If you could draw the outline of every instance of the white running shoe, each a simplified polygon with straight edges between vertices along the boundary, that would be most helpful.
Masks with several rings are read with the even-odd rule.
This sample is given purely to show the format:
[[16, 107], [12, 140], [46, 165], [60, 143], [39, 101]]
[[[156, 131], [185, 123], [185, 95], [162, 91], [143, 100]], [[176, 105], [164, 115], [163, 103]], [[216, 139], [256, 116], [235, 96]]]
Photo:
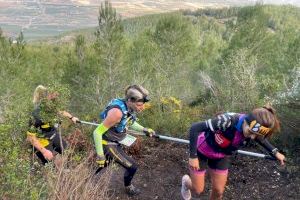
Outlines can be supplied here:
[[191, 191], [188, 187], [187, 185], [191, 185], [191, 177], [190, 179], [189, 175], [185, 175], [182, 177], [182, 181], [181, 194], [183, 199], [186, 200], [190, 200], [192, 196], [191, 195]]

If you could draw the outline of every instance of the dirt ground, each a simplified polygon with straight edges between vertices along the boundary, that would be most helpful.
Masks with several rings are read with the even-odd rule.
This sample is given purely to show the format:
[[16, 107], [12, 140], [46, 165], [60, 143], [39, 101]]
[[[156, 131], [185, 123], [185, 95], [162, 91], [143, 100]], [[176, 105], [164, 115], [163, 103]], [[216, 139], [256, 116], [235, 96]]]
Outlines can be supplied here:
[[[123, 180], [123, 170], [117, 168], [114, 170], [110, 190], [111, 199], [124, 200], [134, 199], [135, 200], [180, 200], [181, 177], [188, 172], [187, 164], [188, 156], [188, 146], [183, 144], [179, 144], [162, 141], [153, 141], [143, 141], [141, 149], [138, 154], [133, 156], [139, 164], [139, 168], [133, 180], [133, 184], [141, 189], [141, 194], [135, 197], [129, 197], [124, 193]], [[300, 176], [299, 165], [289, 164], [285, 167], [280, 167], [278, 162], [240, 155], [233, 156], [233, 161], [230, 170], [229, 178], [224, 195], [224, 200], [228, 199], [239, 200], [243, 199], [283, 200], [293, 200], [300, 199]], [[209, 199], [210, 185], [209, 177], [208, 175], [204, 194], [200, 196], [193, 195], [193, 200], [200, 199]], [[299, 151], [297, 155], [300, 155]]]

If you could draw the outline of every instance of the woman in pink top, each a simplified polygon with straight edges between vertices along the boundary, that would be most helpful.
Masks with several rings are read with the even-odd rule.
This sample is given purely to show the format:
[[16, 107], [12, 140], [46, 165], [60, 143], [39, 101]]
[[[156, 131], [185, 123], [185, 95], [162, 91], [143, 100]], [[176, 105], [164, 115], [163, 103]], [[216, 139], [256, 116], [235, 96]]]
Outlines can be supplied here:
[[181, 192], [183, 199], [187, 200], [191, 199], [191, 190], [198, 194], [202, 193], [204, 191], [206, 167], [210, 174], [212, 186], [212, 191], [210, 197], [211, 200], [218, 199], [222, 199], [228, 175], [228, 169], [230, 165], [230, 155], [240, 147], [245, 139], [248, 138], [255, 140], [284, 165], [285, 156], [277, 151], [279, 150], [272, 145], [271, 145], [267, 139], [269, 137], [280, 129], [279, 121], [272, 106], [264, 106], [266, 107], [256, 108], [249, 114], [225, 113], [214, 118], [206, 121], [193, 124], [190, 130], [190, 156], [189, 161], [190, 175], [184, 175], [182, 179], [182, 185]]

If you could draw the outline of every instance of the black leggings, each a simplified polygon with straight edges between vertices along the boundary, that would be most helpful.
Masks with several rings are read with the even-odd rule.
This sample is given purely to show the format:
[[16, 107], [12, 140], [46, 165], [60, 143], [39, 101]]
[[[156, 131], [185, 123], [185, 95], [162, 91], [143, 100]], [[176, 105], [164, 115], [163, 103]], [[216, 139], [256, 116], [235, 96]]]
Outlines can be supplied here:
[[134, 159], [127, 155], [122, 148], [122, 146], [116, 143], [112, 143], [112, 144], [103, 145], [104, 147], [104, 152], [107, 160], [110, 161], [113, 159], [127, 170], [125, 171], [124, 175], [124, 184], [125, 186], [129, 186], [136, 172], [138, 167]]
[[[56, 133], [54, 134], [56, 134], [50, 141], [49, 139], [49, 143], [45, 148], [49, 150], [53, 153], [55, 151], [59, 153], [60, 154], [62, 154], [63, 150], [67, 148], [67, 144], [65, 140], [63, 140], [60, 136], [60, 134]], [[34, 151], [40, 160], [42, 161], [43, 165], [44, 165], [49, 162], [48, 161], [43, 155], [41, 152], [34, 148]]]

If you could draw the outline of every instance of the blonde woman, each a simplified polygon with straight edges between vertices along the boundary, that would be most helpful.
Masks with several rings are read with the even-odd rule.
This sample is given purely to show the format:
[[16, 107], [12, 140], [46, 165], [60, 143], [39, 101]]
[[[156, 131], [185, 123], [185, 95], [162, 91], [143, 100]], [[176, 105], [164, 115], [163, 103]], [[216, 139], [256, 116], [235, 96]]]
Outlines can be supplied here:
[[101, 169], [107, 166], [110, 162], [113, 159], [124, 168], [125, 168], [124, 179], [125, 192], [130, 196], [139, 194], [140, 190], [131, 183], [134, 176], [138, 168], [136, 161], [124, 152], [122, 146], [129, 146], [132, 144], [126, 144], [130, 137], [126, 132], [128, 128], [140, 132], [144, 132], [147, 136], [151, 137], [155, 135], [155, 131], [149, 128], [146, 128], [136, 122], [136, 114], [142, 112], [145, 107], [145, 103], [149, 101], [149, 92], [143, 87], [139, 85], [130, 85], [125, 91], [125, 98], [112, 99], [100, 116], [103, 121], [94, 131], [94, 139], [97, 156], [97, 162], [100, 168]]
[[30, 129], [27, 133], [27, 139], [32, 145], [36, 154], [43, 164], [45, 164], [49, 161], [54, 160], [55, 152], [61, 154], [67, 146], [66, 142], [62, 138], [58, 131], [59, 117], [62, 116], [69, 118], [75, 124], [79, 119], [68, 112], [61, 110], [62, 105], [62, 101], [59, 100], [60, 96], [59, 92], [55, 91], [51, 91], [50, 89], [40, 85], [35, 89], [33, 96], [33, 100], [34, 108], [30, 122]]

